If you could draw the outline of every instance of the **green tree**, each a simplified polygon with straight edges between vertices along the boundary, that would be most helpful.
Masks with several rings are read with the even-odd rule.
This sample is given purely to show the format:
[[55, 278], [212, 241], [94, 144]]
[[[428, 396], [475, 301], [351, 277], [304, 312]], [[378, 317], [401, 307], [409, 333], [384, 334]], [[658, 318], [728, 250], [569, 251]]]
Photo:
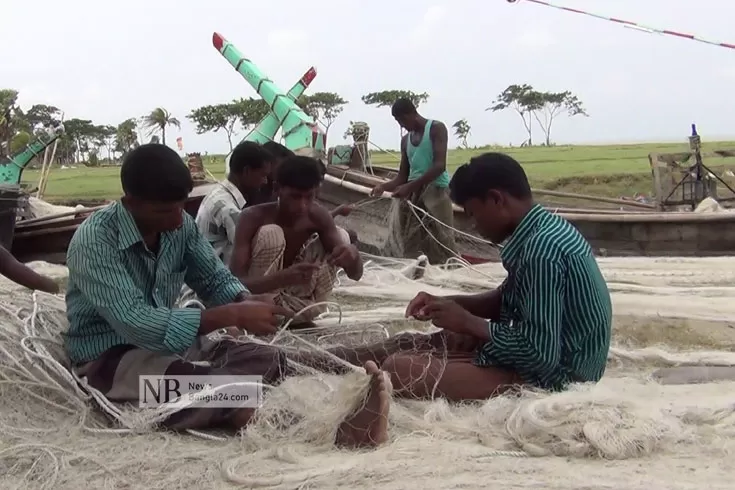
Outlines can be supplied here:
[[523, 145], [533, 145], [532, 134], [532, 116], [536, 111], [540, 110], [543, 104], [541, 94], [533, 89], [533, 87], [527, 84], [519, 85], [515, 84], [507, 87], [486, 110], [495, 112], [505, 110], [510, 108], [517, 112], [521, 118], [529, 138]]
[[401, 98], [406, 98], [412, 101], [412, 102], [417, 108], [428, 101], [429, 95], [428, 93], [420, 93], [404, 90], [387, 90], [383, 91], [369, 93], [361, 97], [362, 102], [368, 105], [372, 105], [378, 107], [391, 107], [395, 101]]
[[130, 118], [117, 125], [114, 137], [114, 151], [121, 153], [123, 156], [130, 151], [140, 145], [139, 144], [137, 129], [137, 122], [135, 118]]
[[[428, 93], [417, 93], [405, 90], [387, 90], [383, 91], [369, 93], [361, 97], [362, 102], [368, 105], [372, 105], [378, 107], [391, 107], [398, 99], [405, 98], [409, 99], [416, 108], [428, 101], [429, 95]], [[399, 128], [399, 133], [403, 135], [403, 128]]]
[[11, 89], [0, 89], [0, 157], [11, 155], [11, 143], [16, 133], [23, 129], [21, 119], [23, 115], [17, 104], [18, 95], [18, 91]]
[[169, 111], [161, 107], [157, 107], [148, 114], [141, 118], [142, 127], [148, 131], [148, 136], [152, 136], [157, 133], [160, 133], [162, 144], [166, 145], [166, 131], [167, 127], [172, 126], [180, 129], [181, 125], [180, 121], [172, 115]]
[[344, 106], [349, 103], [336, 93], [330, 92], [317, 92], [310, 95], [302, 95], [296, 102], [308, 115], [317, 120], [325, 127], [325, 134], [328, 134], [329, 129], [338, 116], [343, 112]]
[[248, 131], [260, 122], [269, 112], [269, 108], [266, 102], [261, 99], [247, 98], [233, 100], [233, 110], [236, 115], [244, 131]]
[[62, 114], [60, 109], [54, 106], [42, 104], [34, 104], [25, 114], [25, 118], [29, 125], [33, 128], [54, 126], [60, 123]]
[[241, 113], [241, 108], [238, 101], [234, 101], [226, 104], [209, 105], [198, 108], [191, 111], [191, 113], [186, 117], [196, 124], [196, 134], [202, 134], [210, 131], [215, 132], [222, 130], [225, 132], [231, 152], [233, 148], [232, 138], [235, 132], [235, 128], [240, 119]]
[[107, 154], [107, 159], [112, 163], [114, 155], [114, 143], [116, 132], [116, 127], [109, 125], [100, 125], [95, 127], [95, 145], [99, 148], [105, 147]]
[[454, 130], [455, 137], [457, 137], [465, 148], [469, 148], [468, 147], [467, 139], [470, 133], [471, 127], [466, 119], [460, 119], [453, 124], [452, 127]]
[[555, 118], [565, 110], [570, 118], [579, 115], [588, 116], [581, 101], [569, 91], [561, 92], [541, 92], [538, 96], [540, 103], [540, 107], [533, 112], [534, 115], [545, 136], [546, 145], [551, 146], [551, 130], [552, 124]]
[[12, 138], [10, 145], [10, 156], [16, 153], [24, 150], [27, 145], [31, 143], [32, 136], [29, 132], [25, 131], [18, 131]]
[[96, 128], [91, 120], [72, 118], [64, 122], [65, 134], [61, 137], [68, 140], [73, 143], [72, 148], [73, 162], [77, 163], [83, 160], [89, 152], [90, 147], [89, 143], [90, 139], [96, 135]]

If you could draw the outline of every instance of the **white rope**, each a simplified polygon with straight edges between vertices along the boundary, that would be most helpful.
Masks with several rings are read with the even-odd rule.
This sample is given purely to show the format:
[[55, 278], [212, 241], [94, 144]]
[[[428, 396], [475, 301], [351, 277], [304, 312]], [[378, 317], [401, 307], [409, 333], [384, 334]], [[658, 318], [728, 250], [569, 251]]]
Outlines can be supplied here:
[[[84, 426], [85, 430], [94, 433], [127, 434], [140, 432], [137, 428], [132, 427], [124, 420], [123, 413], [116, 405], [108, 400], [100, 391], [89, 385], [86, 377], [80, 377], [73, 370], [64, 366], [49, 353], [43, 343], [50, 343], [63, 348], [63, 343], [38, 334], [38, 321], [39, 309], [38, 292], [34, 291], [32, 295], [33, 307], [28, 317], [23, 322], [23, 337], [20, 343], [28, 363], [35, 364], [38, 360], [46, 368], [40, 370], [47, 382], [60, 392], [65, 392], [69, 388], [84, 401], [94, 400], [105, 413], [124, 428], [118, 429], [100, 428]], [[324, 305], [336, 306], [339, 311], [338, 325], [342, 324], [343, 317], [341, 307], [337, 302], [321, 302], [309, 305], [298, 312], [281, 327], [272, 340], [268, 344], [272, 345], [281, 337], [288, 335], [312, 349], [323, 352], [341, 365], [358, 372], [365, 370], [353, 365], [327, 352], [299, 335], [295, 335], [287, 330], [295, 318], [312, 308]], [[162, 404], [154, 410], [149, 423], [154, 426], [175, 414], [192, 406], [200, 396], [210, 394], [210, 390], [205, 389], [198, 392], [187, 400], [177, 400]], [[0, 344], [0, 351], [13, 361], [28, 376], [41, 383], [23, 364], [20, 360], [15, 358]], [[200, 431], [186, 430], [189, 434], [210, 440], [223, 441], [227, 439]], [[243, 382], [216, 386], [215, 392], [235, 386], [253, 386], [253, 382]], [[244, 335], [238, 338], [229, 337], [235, 341], [264, 342], [249, 335]], [[67, 382], [67, 387], [63, 386], [49, 373], [53, 373]], [[318, 327], [307, 330], [310, 332], [322, 330], [327, 331], [334, 327]], [[203, 306], [198, 300], [191, 300], [184, 304], [189, 305]], [[44, 400], [59, 409], [67, 410], [69, 408]], [[44, 399], [30, 392], [33, 397]], [[7, 308], [0, 306], [8, 312]]]

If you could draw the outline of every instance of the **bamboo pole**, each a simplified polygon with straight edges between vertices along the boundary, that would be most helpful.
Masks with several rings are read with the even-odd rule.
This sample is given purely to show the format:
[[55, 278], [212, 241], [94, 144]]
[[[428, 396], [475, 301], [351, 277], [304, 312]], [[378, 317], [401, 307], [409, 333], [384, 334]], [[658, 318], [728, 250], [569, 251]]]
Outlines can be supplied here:
[[[735, 223], [735, 212], [726, 212], [713, 213], [673, 212], [627, 213], [623, 214], [585, 213], [558, 213], [558, 215], [570, 221], [607, 222], [634, 223], [683, 223], [712, 222]], [[371, 189], [367, 187], [337, 178], [331, 175], [325, 175], [325, 181], [368, 196], [370, 195]], [[453, 203], [454, 212], [465, 212]], [[382, 197], [392, 197], [390, 193], [385, 192]]]
[[[621, 206], [625, 206], [655, 211], [656, 206], [654, 205], [621, 199], [572, 193], [540, 189], [531, 189], [534, 194], [547, 196], [569, 198], [616, 204]], [[363, 174], [352, 170], [334, 169], [341, 174], [340, 176], [343, 180], [352, 176], [366, 183], [374, 183], [376, 185], [385, 181], [382, 177]], [[389, 170], [382, 167], [376, 167], [375, 170]]]
[[41, 200], [45, 192], [48, 180], [57, 149], [58, 144], [59, 140], [55, 140], [49, 156], [49, 149], [48, 147], [44, 153], [44, 161], [41, 172], [41, 177], [36, 195], [36, 199], [37, 198]]
[[40, 199], [41, 192], [48, 162], [49, 158], [49, 149], [47, 146], [43, 154], [41, 172], [40, 170], [40, 175], [36, 190], [36, 199]]
[[593, 196], [581, 194], [539, 189], [531, 189], [534, 194], [556, 197], [571, 198], [576, 199], [593, 201], [598, 202], [602, 202], [644, 209], [654, 210], [656, 209], [655, 205], [641, 203], [634, 201], [629, 201], [621, 199], [598, 196]]
[[682, 224], [695, 224], [707, 222], [717, 222], [727, 225], [735, 224], [735, 212], [724, 211], [726, 212], [705, 213], [683, 212], [671, 212], [649, 213], [614, 215], [588, 214], [580, 214], [572, 213], [559, 215], [572, 222], [609, 222], [628, 223], [632, 224], [637, 223], [659, 223]]
[[79, 210], [67, 211], [61, 213], [20, 221], [16, 224], [16, 228], [51, 221], [62, 218], [75, 216], [83, 214], [88, 214], [106, 207], [109, 205], [103, 205], [90, 208], [84, 208]]

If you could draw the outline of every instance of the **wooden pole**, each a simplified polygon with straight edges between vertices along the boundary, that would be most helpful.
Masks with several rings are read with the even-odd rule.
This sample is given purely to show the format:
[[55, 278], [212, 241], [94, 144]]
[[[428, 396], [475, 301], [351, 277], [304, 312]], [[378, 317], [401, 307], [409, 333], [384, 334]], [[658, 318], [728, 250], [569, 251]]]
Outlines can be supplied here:
[[[678, 223], [711, 222], [735, 223], [735, 212], [702, 213], [686, 212], [650, 212], [622, 213], [610, 214], [590, 211], [589, 213], [572, 212], [568, 213], [558, 213], [558, 215], [570, 221], [609, 222], [642, 223], [663, 222]], [[325, 175], [325, 181], [368, 196], [372, 192], [370, 188], [337, 178], [331, 175]], [[461, 208], [453, 204], [454, 212], [464, 212]], [[390, 193], [384, 192], [382, 197], [392, 197]]]
[[[609, 203], [624, 206], [650, 210], [653, 211], [657, 208], [655, 205], [620, 199], [564, 192], [539, 189], [531, 189], [534, 194], [547, 196], [569, 198]], [[330, 174], [340, 173], [340, 179], [346, 179], [353, 176], [358, 182], [370, 185], [376, 185], [385, 181], [382, 177], [370, 175], [350, 170], [336, 169], [327, 167]], [[375, 167], [375, 170], [389, 170], [382, 167]]]
[[47, 167], [46, 173], [40, 193], [41, 197], [45, 194], [46, 189], [48, 180], [52, 167], [54, 161], [57, 148], [59, 142], [58, 138], [54, 143], [49, 161]]
[[64, 212], [52, 215], [44, 216], [27, 220], [17, 221], [16, 228], [45, 222], [67, 217], [74, 217], [83, 214], [88, 214], [106, 207], [109, 205], [103, 205], [90, 208], [85, 208], [78, 210]]

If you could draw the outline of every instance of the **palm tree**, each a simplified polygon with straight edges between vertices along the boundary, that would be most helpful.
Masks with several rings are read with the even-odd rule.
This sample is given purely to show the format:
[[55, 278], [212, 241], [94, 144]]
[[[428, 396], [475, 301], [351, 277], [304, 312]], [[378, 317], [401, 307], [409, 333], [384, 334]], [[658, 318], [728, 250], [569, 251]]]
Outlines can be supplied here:
[[161, 107], [158, 107], [145, 116], [143, 116], [141, 121], [143, 128], [148, 130], [148, 135], [151, 136], [155, 133], [160, 132], [162, 144], [166, 145], [166, 130], [167, 126], [173, 126], [179, 129], [181, 129], [181, 122], [165, 109]]

